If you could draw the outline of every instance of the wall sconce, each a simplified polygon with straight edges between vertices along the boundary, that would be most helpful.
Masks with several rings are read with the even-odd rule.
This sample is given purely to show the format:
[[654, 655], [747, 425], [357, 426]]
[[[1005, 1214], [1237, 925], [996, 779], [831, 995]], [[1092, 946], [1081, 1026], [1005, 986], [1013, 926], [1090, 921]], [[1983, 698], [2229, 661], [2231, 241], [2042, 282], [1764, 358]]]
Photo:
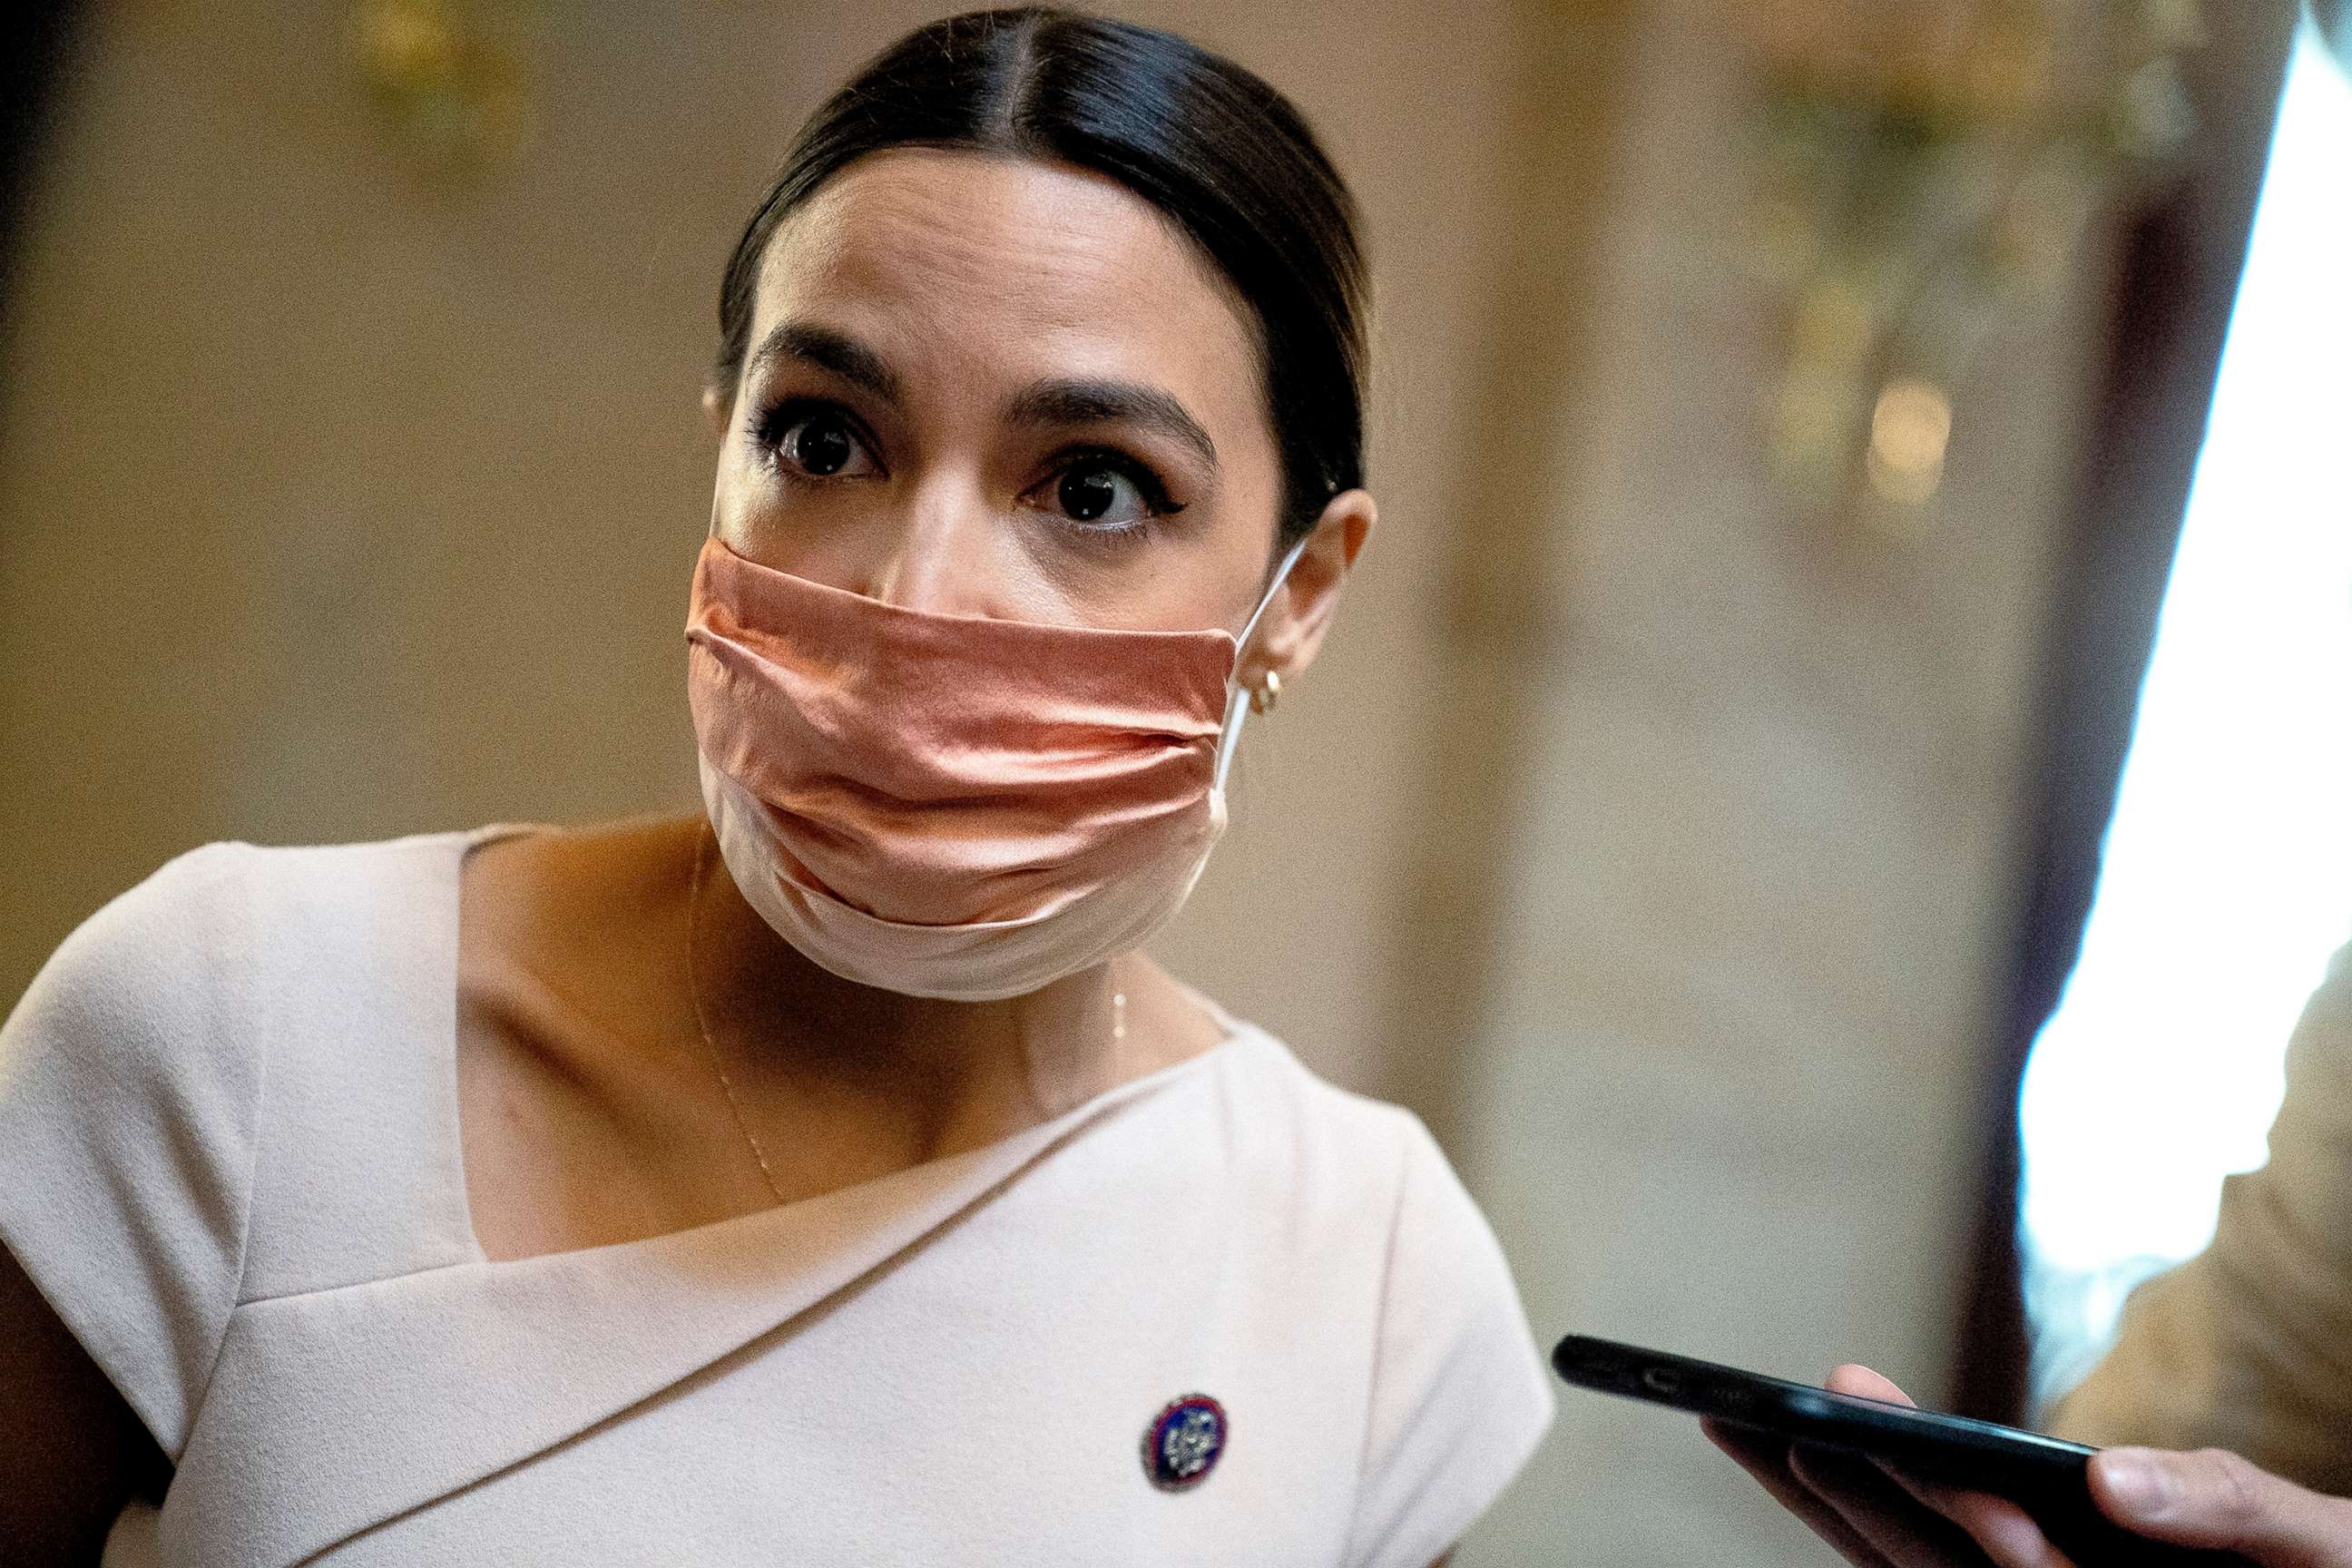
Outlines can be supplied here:
[[1753, 258], [1780, 307], [1785, 356], [1764, 416], [1772, 473], [1798, 503], [1903, 534], [1923, 528], [1956, 424], [1955, 391], [1981, 339], [2009, 306], [2053, 289], [2065, 275], [2085, 222], [2131, 168], [2157, 164], [2179, 147], [2194, 125], [2179, 60], [2203, 39], [2199, 0], [1765, 0], [1742, 9], [1759, 90], [1753, 146], [1759, 199]]
[[348, 31], [352, 59], [362, 86], [403, 146], [427, 169], [445, 175], [467, 176], [511, 158], [530, 145], [537, 121], [520, 52], [513, 41], [520, 27], [512, 9], [498, 19], [459, 0], [360, 0], [352, 10]]

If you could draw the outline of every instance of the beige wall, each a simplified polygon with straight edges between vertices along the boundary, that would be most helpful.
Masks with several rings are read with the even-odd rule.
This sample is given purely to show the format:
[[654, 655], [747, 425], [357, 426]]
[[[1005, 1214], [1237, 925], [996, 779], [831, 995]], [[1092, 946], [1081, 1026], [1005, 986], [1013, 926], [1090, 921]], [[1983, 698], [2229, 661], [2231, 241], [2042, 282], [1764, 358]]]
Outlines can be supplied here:
[[[1841, 1360], [1867, 1360], [1931, 1398], [1948, 1377], [1976, 1183], [1989, 994], [1995, 982], [2044, 585], [2090, 335], [2089, 290], [2001, 321], [1966, 385], [1946, 486], [1915, 539], [1794, 514], [1774, 496], [1749, 440], [1777, 341], [1768, 300], [1744, 279], [1743, 73], [1720, 7], [1685, 1], [1643, 6], [1631, 51], [1618, 174], [1559, 512], [1577, 526], [1552, 587], [1565, 634], [1539, 648], [1547, 692], [1507, 900], [1511, 915], [1460, 1128], [1469, 1173], [1512, 1251], [1537, 1323], [1656, 1343], [1812, 1380]], [[1829, 1558], [1669, 1415], [1579, 1394], [1522, 1484], [1481, 1531], [1479, 1561], [1644, 1565], [1822, 1563]]]
[[[1946, 504], [1916, 543], [1790, 521], [1762, 484], [1748, 435], [1771, 338], [1763, 304], [1738, 281], [1740, 75], [1720, 6], [1337, 7], [1195, 2], [1125, 8], [1225, 47], [1295, 94], [1322, 127], [1367, 206], [1381, 289], [1375, 462], [1385, 521], [1323, 664], [1248, 741], [1231, 837], [1162, 953], [1341, 1081], [1442, 1098], [1458, 1160], [1505, 1237], [1538, 1331], [1609, 1331], [1807, 1373], [1853, 1353], [1933, 1385], [1946, 1366], [1988, 956], [1996, 944], [2023, 680], [2083, 332], [2077, 311], [2011, 323], [1969, 397]], [[814, 95], [926, 8], [914, 4], [536, 8], [537, 148], [469, 188], [434, 182], [389, 141], [351, 79], [337, 6], [99, 5], [12, 309], [0, 432], [0, 817], [10, 845], [0, 993], [11, 996], [71, 922], [173, 852], [212, 837], [337, 840], [508, 817], [572, 819], [693, 803], [680, 637], [686, 576], [707, 512], [709, 457], [695, 410], [718, 267], [768, 167]], [[1492, 647], [1525, 685], [1505, 882], [1465, 893], [1493, 979], [1446, 1037], [1400, 1037], [1399, 943], [1458, 912], [1404, 907], [1418, 850], [1447, 827], [1442, 710], [1461, 697], [1442, 588], [1459, 541], [1534, 540], [1525, 564], [1559, 610]], [[1463, 1563], [1819, 1562], [1674, 1419], [1568, 1395], [1559, 1431]], [[1614, 45], [1552, 62], [1542, 92], [1622, 102], [1624, 121], [1591, 145], [1590, 296], [1550, 301], [1574, 353], [1528, 354], [1504, 216], [1532, 200], [1511, 125], [1522, 48], [1582, 11]], [[1527, 464], [1533, 527], [1480, 514], [1493, 464]], [[1572, 366], [1566, 383], [1518, 384], [1552, 358]]]

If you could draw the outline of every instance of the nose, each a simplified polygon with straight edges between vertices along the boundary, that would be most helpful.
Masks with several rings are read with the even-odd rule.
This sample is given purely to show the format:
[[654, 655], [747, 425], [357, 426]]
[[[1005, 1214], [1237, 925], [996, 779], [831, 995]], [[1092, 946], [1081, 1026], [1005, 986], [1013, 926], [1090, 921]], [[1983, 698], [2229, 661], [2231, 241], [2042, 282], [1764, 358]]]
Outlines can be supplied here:
[[891, 515], [875, 518], [860, 593], [895, 606], [937, 614], [991, 616], [1003, 614], [994, 587], [1005, 565], [1002, 559], [1003, 522], [992, 515], [975, 488], [944, 481], [922, 487]]

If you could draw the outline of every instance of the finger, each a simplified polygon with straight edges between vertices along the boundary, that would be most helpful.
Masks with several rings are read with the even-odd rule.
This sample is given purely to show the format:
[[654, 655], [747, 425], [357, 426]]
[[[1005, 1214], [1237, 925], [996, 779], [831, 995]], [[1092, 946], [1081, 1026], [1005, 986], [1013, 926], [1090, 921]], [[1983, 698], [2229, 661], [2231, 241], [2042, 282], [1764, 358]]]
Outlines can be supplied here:
[[1795, 1479], [1787, 1466], [1788, 1445], [1784, 1439], [1706, 1419], [1700, 1424], [1708, 1439], [1748, 1473], [1762, 1489], [1854, 1568], [1893, 1568], [1831, 1505]]
[[2050, 1542], [2038, 1523], [2018, 1504], [1994, 1496], [1916, 1479], [1882, 1463], [1878, 1468], [1904, 1490], [1967, 1533], [1998, 1568], [2073, 1568], [2072, 1560]]
[[[2035, 1521], [2014, 1504], [1985, 1494], [1916, 1482], [1892, 1467], [1879, 1465], [1880, 1471], [1917, 1501], [1964, 1531], [1999, 1568], [2073, 1568], [2067, 1558], [2050, 1544]], [[1868, 1367], [1850, 1363], [1834, 1369], [1825, 1384], [1831, 1391], [1916, 1407], [1915, 1402], [1895, 1384]]]
[[1870, 1368], [1853, 1364], [1844, 1364], [1834, 1369], [1824, 1385], [1832, 1392], [1888, 1402], [1916, 1408], [1916, 1404], [1898, 1385]]
[[2190, 1546], [2234, 1551], [2268, 1568], [2352, 1568], [2352, 1502], [2321, 1496], [2272, 1475], [2234, 1453], [2210, 1448], [2188, 1454], [2125, 1447], [2094, 1456], [2089, 1469], [2092, 1495], [2102, 1510], [2121, 1525], [2158, 1540]]
[[1856, 1535], [1895, 1568], [1981, 1568], [1988, 1559], [1976, 1542], [1957, 1526], [1915, 1499], [1865, 1459], [1800, 1445], [1791, 1450], [1788, 1465], [1791, 1475], [1836, 1510]]

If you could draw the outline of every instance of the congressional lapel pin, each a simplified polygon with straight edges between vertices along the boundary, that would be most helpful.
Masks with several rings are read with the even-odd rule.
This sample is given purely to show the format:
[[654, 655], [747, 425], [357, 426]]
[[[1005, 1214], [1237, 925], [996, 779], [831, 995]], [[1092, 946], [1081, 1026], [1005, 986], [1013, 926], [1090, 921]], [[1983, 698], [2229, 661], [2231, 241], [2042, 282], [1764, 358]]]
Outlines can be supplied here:
[[1202, 1394], [1188, 1394], [1170, 1402], [1148, 1425], [1141, 1447], [1142, 1465], [1152, 1484], [1163, 1490], [1183, 1491], [1198, 1485], [1214, 1467], [1225, 1447], [1229, 1421], [1219, 1401]]

